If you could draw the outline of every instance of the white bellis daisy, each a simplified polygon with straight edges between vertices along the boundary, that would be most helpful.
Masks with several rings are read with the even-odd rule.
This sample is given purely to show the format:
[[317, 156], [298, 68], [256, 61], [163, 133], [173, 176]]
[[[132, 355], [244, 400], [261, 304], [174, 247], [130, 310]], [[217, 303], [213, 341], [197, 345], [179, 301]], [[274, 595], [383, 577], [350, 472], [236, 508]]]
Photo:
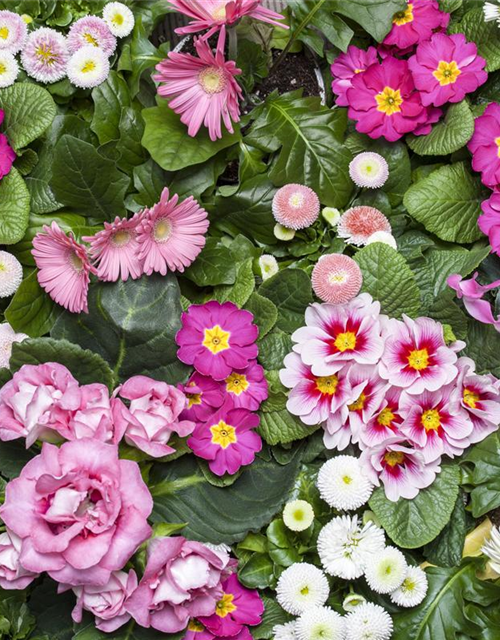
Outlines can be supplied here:
[[127, 36], [133, 31], [135, 20], [132, 12], [125, 4], [118, 2], [111, 2], [106, 5], [103, 10], [103, 18], [112, 34], [118, 38], [122, 38]]
[[329, 607], [315, 607], [303, 613], [296, 623], [296, 635], [299, 640], [344, 640], [345, 636], [345, 622], [342, 616]]
[[4, 251], [0, 251], [0, 298], [12, 296], [17, 291], [23, 279], [23, 271], [20, 263], [14, 255]]
[[286, 569], [279, 578], [276, 590], [278, 602], [284, 610], [293, 615], [299, 615], [311, 608], [323, 605], [326, 601], [329, 595], [329, 586], [327, 578], [321, 570], [313, 565], [308, 563], [295, 563]]
[[383, 608], [378, 605], [368, 602], [358, 606], [355, 610], [347, 615], [345, 619], [346, 631], [346, 640], [389, 640], [392, 634], [393, 624], [391, 617]]
[[408, 566], [404, 557], [401, 551], [394, 547], [388, 546], [367, 560], [365, 570], [365, 577], [371, 589], [381, 594], [387, 594], [392, 592], [400, 587], [407, 575], [408, 570]]
[[355, 510], [364, 505], [371, 496], [374, 486], [364, 473], [358, 458], [346, 455], [341, 455], [328, 460], [321, 468], [318, 474], [317, 484], [321, 497], [330, 506], [341, 511]]
[[406, 577], [401, 586], [390, 595], [391, 601], [400, 606], [405, 607], [414, 607], [420, 604], [426, 596], [428, 588], [428, 581], [425, 573], [420, 567], [414, 566], [409, 566]]

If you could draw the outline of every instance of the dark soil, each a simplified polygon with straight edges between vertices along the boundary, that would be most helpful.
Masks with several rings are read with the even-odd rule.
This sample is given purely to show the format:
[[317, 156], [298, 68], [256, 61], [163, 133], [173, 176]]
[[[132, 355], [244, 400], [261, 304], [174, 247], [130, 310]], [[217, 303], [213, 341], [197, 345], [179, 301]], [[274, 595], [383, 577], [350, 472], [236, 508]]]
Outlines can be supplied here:
[[[281, 94], [302, 88], [304, 97], [311, 96], [317, 96], [321, 93], [315, 73], [316, 66], [313, 59], [303, 53], [295, 53], [293, 54], [288, 54], [276, 69], [256, 88], [255, 93], [259, 100], [264, 100], [273, 90], [278, 89], [279, 93]], [[274, 61], [280, 52], [274, 51], [273, 55]]]
[[237, 159], [230, 162], [223, 173], [220, 177], [219, 182], [222, 184], [238, 184], [239, 161]]
[[500, 508], [494, 509], [496, 510], [491, 511], [487, 514], [494, 526], [500, 527]]

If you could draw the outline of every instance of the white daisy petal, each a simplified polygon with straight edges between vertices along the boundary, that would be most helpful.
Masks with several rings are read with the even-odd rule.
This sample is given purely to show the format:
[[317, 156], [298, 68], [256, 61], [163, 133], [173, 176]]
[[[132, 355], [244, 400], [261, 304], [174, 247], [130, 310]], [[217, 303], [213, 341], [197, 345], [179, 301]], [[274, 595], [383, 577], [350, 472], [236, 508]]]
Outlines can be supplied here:
[[329, 607], [315, 607], [303, 613], [297, 620], [295, 629], [297, 640], [344, 640], [345, 636], [345, 622], [343, 617]]
[[346, 640], [389, 640], [392, 634], [393, 624], [391, 617], [383, 608], [375, 604], [367, 602], [367, 603], [360, 605], [352, 612], [347, 615], [345, 620], [346, 624]]
[[322, 571], [313, 565], [308, 563], [295, 563], [286, 569], [281, 575], [278, 581], [276, 592], [278, 602], [284, 610], [293, 615], [298, 615], [311, 608], [323, 605], [326, 601], [329, 595], [329, 586], [327, 578]]
[[390, 595], [391, 600], [396, 604], [403, 607], [414, 607], [421, 603], [425, 597], [428, 589], [428, 581], [425, 573], [420, 567], [414, 566], [409, 566], [406, 577], [401, 586]]
[[366, 579], [371, 589], [381, 594], [387, 594], [392, 592], [400, 587], [406, 577], [408, 571], [408, 567], [403, 553], [394, 547], [389, 546], [371, 557], [366, 563], [365, 574]]
[[318, 473], [317, 484], [321, 497], [330, 506], [340, 511], [355, 510], [367, 503], [372, 493], [374, 486], [365, 474], [357, 457], [345, 455], [332, 458], [323, 465]]
[[295, 632], [296, 622], [292, 621], [281, 625], [276, 625], [273, 629], [273, 640], [296, 640], [296, 636]]

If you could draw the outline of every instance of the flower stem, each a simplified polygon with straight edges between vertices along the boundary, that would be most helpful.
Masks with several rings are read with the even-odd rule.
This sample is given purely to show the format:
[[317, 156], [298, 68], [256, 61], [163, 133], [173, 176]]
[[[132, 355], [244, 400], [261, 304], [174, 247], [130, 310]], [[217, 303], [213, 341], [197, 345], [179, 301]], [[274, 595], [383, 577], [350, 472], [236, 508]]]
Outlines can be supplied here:
[[238, 47], [236, 28], [234, 26], [228, 28], [228, 55], [229, 59], [236, 61], [237, 57]]

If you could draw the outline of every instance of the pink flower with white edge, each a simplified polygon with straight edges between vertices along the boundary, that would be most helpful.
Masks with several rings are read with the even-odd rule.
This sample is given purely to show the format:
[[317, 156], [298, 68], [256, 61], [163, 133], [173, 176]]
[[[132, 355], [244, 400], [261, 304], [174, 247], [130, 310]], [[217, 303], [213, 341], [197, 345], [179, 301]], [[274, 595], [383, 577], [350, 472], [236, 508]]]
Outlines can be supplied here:
[[399, 412], [399, 400], [401, 393], [401, 389], [387, 385], [383, 394], [378, 396], [379, 401], [379, 406], [372, 412], [371, 416], [361, 423], [359, 430], [359, 445], [361, 449], [377, 447], [384, 442], [390, 439], [401, 435], [400, 428], [403, 420]]
[[196, 372], [194, 372], [186, 384], [179, 387], [187, 399], [187, 406], [183, 411], [181, 415], [182, 419], [190, 420], [196, 422], [204, 422], [224, 404], [226, 397], [222, 384], [214, 380], [210, 377], [204, 376]]
[[254, 430], [259, 424], [260, 420], [258, 415], [245, 409], [229, 409], [224, 406], [211, 416], [206, 423], [197, 425], [187, 443], [195, 455], [208, 461], [209, 467], [214, 474], [221, 476], [227, 473], [232, 475], [242, 467], [251, 464], [255, 458], [255, 454], [262, 449], [262, 439]]
[[39, 574], [28, 571], [22, 565], [20, 561], [20, 556], [22, 543], [21, 538], [7, 528], [0, 536], [0, 588], [7, 590], [20, 590], [24, 589], [36, 579]]
[[369, 420], [381, 403], [384, 397], [388, 387], [387, 381], [381, 379], [378, 373], [378, 367], [375, 365], [364, 365], [354, 364], [349, 367], [347, 375], [349, 385], [353, 391], [355, 399], [348, 406], [349, 413], [348, 418], [350, 427], [353, 433], [356, 433], [358, 439], [360, 431]]
[[264, 375], [264, 369], [255, 361], [251, 361], [246, 369], [232, 372], [221, 384], [231, 405], [236, 408], [243, 408], [253, 411], [257, 411], [262, 403], [268, 398], [268, 388], [267, 381]]
[[378, 62], [377, 51], [375, 47], [370, 47], [366, 50], [350, 45], [345, 53], [342, 53], [336, 58], [331, 66], [331, 72], [334, 79], [332, 83], [332, 90], [337, 96], [335, 101], [338, 106], [349, 106], [346, 94], [347, 90], [352, 87], [351, 79], [358, 74], [363, 72], [371, 65]]
[[360, 246], [366, 245], [368, 240], [374, 233], [381, 232], [392, 233], [392, 229], [389, 221], [385, 215], [376, 208], [368, 206], [356, 206], [346, 211], [341, 217], [338, 223], [337, 230], [338, 236], [345, 239], [348, 243]]
[[109, 580], [112, 572], [121, 569], [144, 541], [151, 536], [151, 528], [147, 521], [153, 506], [151, 495], [141, 476], [140, 469], [136, 462], [118, 459], [118, 447], [90, 439], [83, 439], [65, 443], [60, 447], [45, 443], [40, 454], [27, 463], [19, 476], [7, 484], [4, 503], [0, 509], [0, 515], [6, 526], [22, 539], [20, 561], [25, 569], [38, 573], [46, 571], [54, 580], [74, 586], [89, 585], [105, 585]]
[[483, 114], [475, 119], [474, 128], [474, 133], [467, 146], [472, 155], [472, 166], [474, 170], [481, 173], [481, 181], [491, 189], [495, 189], [500, 183], [500, 104], [493, 102], [488, 105]]
[[428, 40], [431, 36], [434, 30], [446, 29], [450, 18], [450, 14], [441, 12], [437, 0], [409, 0], [406, 9], [398, 12], [393, 17], [393, 27], [382, 43], [385, 45], [393, 45], [400, 49], [405, 49], [418, 43], [422, 43]]
[[117, 41], [104, 20], [96, 16], [90, 15], [79, 19], [71, 25], [67, 38], [68, 48], [70, 53], [74, 53], [84, 47], [91, 46], [101, 49], [106, 56], [111, 56], [116, 48]]
[[417, 448], [421, 450], [426, 462], [431, 462], [446, 454], [452, 458], [459, 455], [470, 445], [470, 436], [473, 429], [473, 425], [466, 411], [461, 408], [458, 390], [455, 385], [447, 385], [436, 391], [431, 392], [426, 390], [418, 395], [413, 395], [403, 392], [400, 398], [399, 411], [403, 421], [400, 429], [402, 434]]
[[179, 419], [180, 415], [187, 405], [186, 397], [182, 391], [164, 382], [159, 381], [140, 375], [129, 379], [119, 388], [118, 393], [120, 397], [130, 401], [129, 407], [122, 406], [122, 418], [125, 422], [124, 436], [127, 443], [138, 448], [153, 457], [161, 457], [174, 453], [175, 449], [168, 444], [173, 432], [182, 438], [193, 433], [195, 425], [192, 421]]
[[456, 291], [458, 299], [462, 299], [466, 310], [476, 320], [484, 324], [492, 324], [496, 330], [500, 332], [500, 316], [496, 318], [493, 315], [492, 307], [489, 301], [483, 299], [484, 295], [491, 290], [500, 287], [500, 280], [495, 281], [487, 285], [480, 285], [477, 281], [478, 273], [476, 272], [471, 278], [465, 279], [459, 274], [453, 274], [447, 278], [447, 284]]
[[374, 302], [370, 294], [364, 293], [343, 305], [319, 304], [315, 303], [309, 306], [305, 314], [306, 326], [295, 331], [291, 338], [297, 343], [293, 349], [301, 355], [303, 362], [311, 366], [313, 374], [319, 376], [329, 376], [338, 372], [345, 364], [355, 362], [359, 364], [376, 364], [380, 358], [384, 349], [384, 342], [381, 336], [380, 315], [380, 303]]
[[440, 471], [440, 458], [430, 462], [426, 462], [422, 453], [406, 445], [403, 438], [395, 437], [374, 448], [366, 449], [362, 452], [360, 460], [367, 476], [377, 486], [383, 485], [386, 497], [396, 503], [400, 498], [411, 499], [415, 498], [419, 491], [431, 485]]
[[[425, 390], [434, 391], [449, 383], [455, 379], [458, 373], [456, 365], [457, 357], [455, 350], [445, 345], [442, 325], [430, 318], [420, 317], [414, 320], [403, 314], [403, 321], [389, 319], [384, 327], [385, 349], [379, 365], [380, 376], [388, 381], [392, 385], [403, 388], [410, 394], [420, 394]], [[464, 343], [456, 343], [455, 349], [463, 348]]]
[[15, 54], [23, 48], [27, 35], [27, 25], [19, 14], [6, 10], [0, 10], [0, 51], [6, 51]]

